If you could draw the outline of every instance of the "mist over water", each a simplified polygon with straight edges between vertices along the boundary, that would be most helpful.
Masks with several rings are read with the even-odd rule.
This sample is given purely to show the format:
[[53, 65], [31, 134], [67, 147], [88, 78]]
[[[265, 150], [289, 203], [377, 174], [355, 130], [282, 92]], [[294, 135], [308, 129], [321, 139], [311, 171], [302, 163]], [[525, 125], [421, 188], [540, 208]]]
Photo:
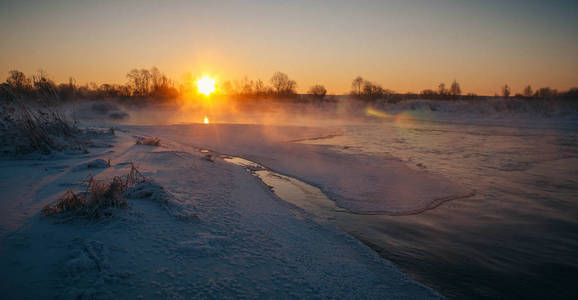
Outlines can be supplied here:
[[[560, 128], [540, 129], [486, 125], [471, 125], [440, 120], [434, 122], [413, 120], [403, 124], [387, 121], [377, 123], [348, 125], [343, 136], [307, 142], [335, 146], [340, 151], [378, 155], [394, 155], [413, 167], [449, 178], [476, 191], [475, 197], [448, 202], [434, 209], [417, 215], [393, 217], [387, 216], [366, 216], [353, 226], [353, 233], [371, 244], [381, 254], [417, 280], [430, 286], [449, 298], [532, 298], [536, 297], [571, 298], [578, 293], [578, 220], [578, 130], [572, 129], [573, 123], [557, 124]], [[537, 125], [528, 118], [528, 124]]]
[[415, 279], [435, 289], [449, 298], [534, 298], [539, 297], [570, 298], [578, 294], [578, 219], [578, 115], [576, 105], [560, 106], [531, 103], [527, 105], [514, 102], [447, 103], [430, 101], [411, 101], [368, 108], [364, 105], [340, 101], [329, 104], [259, 103], [238, 103], [227, 105], [148, 107], [126, 109], [131, 117], [119, 122], [126, 124], [162, 125], [188, 123], [201, 123], [206, 116], [214, 123], [238, 123], [268, 125], [307, 126], [330, 128], [342, 134], [297, 141], [301, 143], [325, 145], [343, 153], [398, 158], [412, 168], [444, 177], [475, 192], [473, 197], [449, 201], [431, 210], [409, 216], [349, 216], [335, 219], [340, 226], [369, 245]]

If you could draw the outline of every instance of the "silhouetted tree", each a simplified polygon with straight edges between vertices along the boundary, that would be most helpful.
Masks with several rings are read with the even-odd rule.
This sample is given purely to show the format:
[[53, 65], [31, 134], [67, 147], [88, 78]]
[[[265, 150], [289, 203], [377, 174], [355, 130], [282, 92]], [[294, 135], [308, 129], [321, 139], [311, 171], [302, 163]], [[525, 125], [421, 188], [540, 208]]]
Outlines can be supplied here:
[[156, 98], [166, 98], [170, 92], [171, 85], [167, 77], [159, 71], [157, 67], [152, 67], [150, 71], [151, 85], [151, 95]]
[[361, 96], [362, 91], [362, 87], [364, 80], [361, 76], [357, 76], [354, 80], [353, 78], [352, 85], [353, 93], [359, 97]]
[[76, 81], [74, 78], [70, 77], [68, 83], [59, 84], [58, 87], [58, 92], [62, 100], [69, 101], [74, 99], [76, 95]]
[[[266, 96], [269, 94], [272, 94], [271, 89], [260, 79], [255, 80], [251, 80], [245, 77], [241, 80], [233, 80], [235, 81], [227, 80], [221, 85], [220, 89], [225, 95], [242, 97], [245, 98], [258, 98]], [[280, 91], [284, 89], [284, 82], [283, 86], [280, 86]]]
[[502, 96], [507, 99], [508, 98], [509, 98], [511, 91], [510, 86], [509, 88], [508, 84], [505, 84], [502, 88]]
[[524, 88], [523, 92], [523, 96], [529, 98], [533, 96], [533, 91], [531, 86], [529, 84], [528, 86]]
[[458, 82], [454, 80], [450, 87], [449, 94], [454, 98], [455, 98], [460, 95], [461, 95], [461, 90], [460, 86]]
[[578, 101], [578, 88], [571, 88], [566, 92], [561, 95], [563, 100], [565, 100]]
[[241, 80], [240, 85], [240, 94], [243, 96], [248, 97], [253, 96], [254, 93], [253, 88], [253, 84], [254, 84], [252, 80], [249, 80], [246, 76]]
[[151, 82], [150, 91], [150, 95], [156, 99], [167, 99], [176, 98], [178, 95], [178, 91], [174, 86], [173, 82], [169, 79], [154, 66], [150, 71], [150, 84]]
[[139, 70], [137, 69], [132, 69], [127, 75], [129, 80], [129, 84], [131, 87], [133, 96], [140, 97], [146, 97], [150, 95], [149, 93], [150, 87], [150, 83], [152, 76], [148, 70], [144, 69]]
[[290, 79], [287, 75], [281, 72], [276, 72], [272, 77], [270, 81], [277, 96], [284, 96], [291, 95], [295, 94], [296, 83], [295, 81]]
[[24, 73], [17, 70], [11, 70], [7, 79], [6, 78], [6, 83], [15, 91], [22, 93], [28, 92], [30, 91], [32, 87], [30, 79], [26, 77]]
[[363, 97], [364, 97], [368, 99], [376, 99], [380, 98], [384, 96], [386, 90], [385, 90], [378, 84], [376, 84], [370, 81], [365, 80], [363, 83], [363, 88], [362, 93]]
[[432, 99], [436, 98], [436, 92], [430, 89], [426, 89], [422, 91], [421, 90], [420, 96], [425, 99]]
[[534, 96], [538, 98], [550, 99], [556, 96], [557, 95], [557, 91], [554, 89], [549, 88], [551, 87], [545, 87], [537, 90]]
[[443, 97], [447, 95], [448, 93], [446, 89], [445, 83], [440, 83], [438, 86], [438, 95], [441, 97]]
[[253, 90], [254, 96], [258, 97], [262, 97], [267, 95], [269, 89], [264, 83], [261, 79], [257, 79], [257, 80], [253, 82]]
[[315, 98], [322, 99], [324, 98], [327, 92], [326, 88], [322, 85], [314, 85], [309, 89], [308, 93], [315, 97]]

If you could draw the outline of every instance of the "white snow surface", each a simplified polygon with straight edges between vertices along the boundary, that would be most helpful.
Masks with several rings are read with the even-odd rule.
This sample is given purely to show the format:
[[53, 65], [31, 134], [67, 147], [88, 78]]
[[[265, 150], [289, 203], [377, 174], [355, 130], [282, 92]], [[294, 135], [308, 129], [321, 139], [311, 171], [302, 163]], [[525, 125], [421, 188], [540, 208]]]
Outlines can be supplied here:
[[[333, 181], [327, 179], [346, 168], [355, 166], [362, 171], [371, 170], [373, 164], [383, 168], [390, 165], [401, 166], [399, 161], [347, 161], [340, 167], [327, 167], [338, 159], [321, 147], [305, 146], [279, 142], [315, 136], [320, 133], [312, 129], [287, 130], [245, 126], [184, 126], [128, 127], [120, 130], [109, 148], [92, 148], [88, 154], [58, 154], [14, 160], [0, 159], [0, 294], [3, 299], [74, 298], [106, 299], [277, 298], [414, 299], [441, 298], [436, 292], [412, 280], [367, 247], [343, 232], [329, 221], [316, 218], [277, 198], [266, 186], [243, 168], [218, 159], [213, 162], [205, 160], [199, 148], [207, 148], [232, 154], [246, 154], [253, 160], [289, 173], [299, 173], [309, 164], [308, 172], [300, 173], [304, 179], [317, 179], [325, 191], [332, 190], [354, 208], [346, 198], [376, 191], [362, 191], [362, 185], [348, 195], [346, 191], [371, 178], [354, 179], [361, 171], [351, 172], [349, 177], [339, 176]], [[126, 174], [130, 167], [132, 161], [140, 171], [154, 182], [135, 192], [129, 200], [129, 208], [116, 210], [114, 215], [97, 221], [38, 216], [42, 207], [57, 200], [69, 188], [78, 190], [82, 181], [90, 173], [101, 179]], [[134, 145], [136, 134], [161, 138], [161, 147]], [[88, 164], [98, 159], [110, 160], [111, 167], [89, 168]], [[383, 209], [372, 197], [367, 197], [363, 208]], [[421, 175], [402, 169], [398, 176]], [[292, 152], [293, 146], [306, 149]]]
[[178, 141], [182, 145], [205, 147], [218, 152], [245, 158], [265, 166], [278, 173], [297, 178], [318, 187], [341, 207], [353, 213], [370, 214], [406, 215], [432, 208], [445, 201], [469, 196], [474, 192], [466, 187], [460, 186], [443, 177], [409, 167], [398, 158], [338, 152], [332, 146], [312, 145], [293, 142], [322, 137], [328, 137], [342, 134], [338, 129], [309, 127], [260, 125], [220, 124], [207, 126], [203, 125], [180, 125], [149, 127], [130, 127], [137, 132], [144, 131], [162, 138]]

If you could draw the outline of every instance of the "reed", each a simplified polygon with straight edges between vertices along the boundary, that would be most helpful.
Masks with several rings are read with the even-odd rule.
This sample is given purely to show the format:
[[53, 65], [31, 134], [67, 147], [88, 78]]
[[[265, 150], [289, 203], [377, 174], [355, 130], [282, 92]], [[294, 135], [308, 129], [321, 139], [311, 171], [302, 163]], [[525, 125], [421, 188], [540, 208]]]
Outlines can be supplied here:
[[90, 174], [86, 181], [86, 187], [84, 191], [79, 193], [69, 190], [53, 205], [45, 205], [41, 212], [41, 216], [50, 216], [62, 214], [81, 216], [91, 219], [97, 219], [104, 216], [108, 216], [112, 215], [112, 209], [117, 208], [124, 208], [128, 207], [128, 202], [125, 196], [129, 189], [138, 184], [145, 182], [146, 178], [141, 174], [135, 166], [131, 162], [131, 169], [127, 175], [123, 176], [116, 176], [108, 181], [97, 180]]

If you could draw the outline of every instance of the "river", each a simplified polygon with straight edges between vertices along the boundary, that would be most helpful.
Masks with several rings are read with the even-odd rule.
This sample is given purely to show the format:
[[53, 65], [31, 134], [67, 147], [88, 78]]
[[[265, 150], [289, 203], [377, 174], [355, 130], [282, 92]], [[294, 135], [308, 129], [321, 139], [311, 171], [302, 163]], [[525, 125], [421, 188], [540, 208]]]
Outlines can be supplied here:
[[344, 229], [362, 240], [415, 279], [435, 289], [448, 298], [574, 298], [578, 293], [578, 188], [578, 130], [561, 126], [557, 128], [539, 128], [519, 126], [482, 125], [437, 121], [423, 121], [408, 118], [401, 120], [375, 120], [342, 126], [345, 134], [337, 137], [307, 141], [312, 144], [333, 145], [339, 151], [377, 155], [396, 156], [412, 167], [443, 176], [476, 191], [475, 196], [451, 201], [419, 214], [406, 216], [352, 216], [337, 219]]

